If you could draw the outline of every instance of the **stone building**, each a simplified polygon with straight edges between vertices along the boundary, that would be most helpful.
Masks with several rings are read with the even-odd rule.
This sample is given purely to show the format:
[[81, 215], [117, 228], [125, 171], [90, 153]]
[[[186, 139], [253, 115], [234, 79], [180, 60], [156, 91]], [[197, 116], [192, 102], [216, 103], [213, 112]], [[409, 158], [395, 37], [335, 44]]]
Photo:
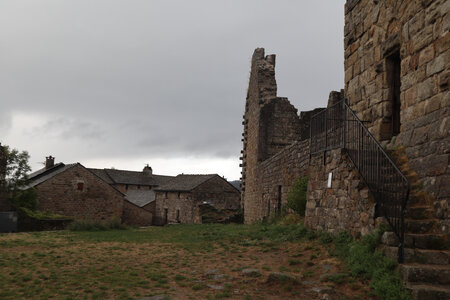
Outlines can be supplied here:
[[243, 137], [242, 164], [242, 205], [244, 209], [244, 219], [246, 223], [251, 223], [276, 213], [280, 211], [282, 206], [286, 203], [287, 194], [293, 185], [296, 179], [305, 176], [309, 157], [309, 119], [311, 115], [319, 111], [303, 112], [299, 116], [295, 107], [290, 104], [287, 98], [277, 97], [277, 87], [275, 77], [275, 55], [264, 56], [264, 49], [259, 48], [254, 51], [252, 59], [251, 71], [243, 121], [244, 129]]
[[216, 174], [206, 175], [189, 175], [183, 174], [175, 177], [171, 180], [156, 189], [156, 204], [154, 214], [154, 223], [157, 225], [162, 225], [170, 223], [202, 223], [202, 215], [200, 211], [202, 205], [208, 205], [218, 210], [238, 210], [240, 206], [240, 192], [232, 185], [223, 178]]
[[390, 148], [401, 146], [405, 147], [409, 165], [417, 173], [427, 192], [435, 198], [431, 206], [435, 217], [439, 222], [439, 231], [450, 233], [449, 210], [448, 206], [450, 195], [450, 171], [449, 167], [450, 99], [449, 83], [450, 79], [450, 12], [450, 2], [445, 0], [423, 1], [398, 1], [348, 0], [345, 9], [344, 45], [345, 49], [345, 93], [350, 106], [378, 140]]
[[[393, 232], [384, 233], [383, 240], [385, 254], [402, 262], [399, 268], [403, 280], [415, 299], [450, 299], [450, 250], [448, 245], [450, 183], [450, 127], [449, 123], [450, 95], [449, 90], [450, 66], [450, 0], [423, 1], [403, 0], [382, 1], [374, 0], [347, 0], [345, 7], [344, 45], [345, 49], [345, 91], [331, 93], [327, 110], [313, 116], [310, 144], [304, 152], [311, 153], [308, 169], [296, 169], [298, 174], [307, 173], [309, 178], [305, 224], [313, 228], [332, 232], [347, 231], [356, 235], [368, 233], [375, 228], [377, 216], [389, 221]], [[273, 140], [272, 135], [263, 135], [271, 126], [264, 122], [261, 112], [270, 98], [275, 97], [276, 85], [272, 78], [274, 57], [253, 56], [249, 91], [244, 119], [243, 196], [246, 222], [253, 222], [269, 212], [264, 196], [262, 178], [270, 179], [269, 173], [260, 172], [268, 153], [273, 153], [269, 145]], [[297, 133], [298, 129], [283, 128], [284, 119], [277, 119], [282, 129], [277, 132], [287, 140]], [[281, 160], [273, 166], [283, 170], [293, 163]], [[277, 180], [288, 179], [288, 174], [278, 173]], [[272, 193], [268, 198], [277, 200], [277, 194]], [[298, 122], [290, 121], [290, 125], [297, 126]], [[286, 118], [290, 117], [293, 112], [286, 112]]]
[[94, 169], [90, 168], [89, 170], [101, 178], [106, 182], [118, 190], [125, 194], [125, 199], [134, 204], [152, 213], [153, 214], [155, 210], [155, 188], [165, 184], [175, 177], [171, 176], [166, 176], [153, 174], [151, 166], [146, 165], [142, 172], [134, 171], [111, 169]]
[[78, 163], [70, 164], [58, 163], [54, 164], [54, 157], [50, 156], [46, 158], [46, 163], [45, 167], [29, 175], [29, 183], [28, 188], [36, 188], [38, 195], [38, 210], [51, 212], [80, 219], [98, 221], [113, 219], [121, 220], [124, 224], [143, 226], [147, 226], [152, 224], [152, 213], [144, 209], [124, 198], [124, 194], [106, 182], [100, 177], [93, 172]]

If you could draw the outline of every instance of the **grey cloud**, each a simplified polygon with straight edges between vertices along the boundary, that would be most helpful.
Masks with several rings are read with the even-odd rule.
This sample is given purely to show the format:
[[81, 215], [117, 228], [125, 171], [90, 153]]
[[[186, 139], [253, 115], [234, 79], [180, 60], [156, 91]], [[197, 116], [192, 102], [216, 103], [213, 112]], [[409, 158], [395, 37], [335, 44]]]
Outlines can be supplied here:
[[[59, 117], [26, 132], [50, 138], [60, 138], [59, 142], [51, 146], [76, 156], [78, 160], [120, 156], [124, 159], [148, 154], [160, 157], [183, 157], [191, 155], [218, 157], [237, 157], [241, 148], [242, 116], [244, 108], [252, 51], [257, 47], [265, 47], [267, 53], [277, 53], [277, 78], [279, 95], [288, 97], [299, 110], [306, 110], [325, 105], [329, 90], [343, 88], [343, 9], [345, 1], [292, 1], [246, 0], [213, 1], [209, 0], [169, 1], [68, 0], [64, 1], [33, 0], [27, 1], [3, 0], [0, 4], [0, 38], [2, 45], [0, 60], [0, 97], [6, 113], [0, 113], [0, 134], [9, 127], [12, 111]], [[31, 144], [27, 148], [38, 156], [43, 156], [42, 148]], [[83, 142], [74, 144], [75, 139]]]

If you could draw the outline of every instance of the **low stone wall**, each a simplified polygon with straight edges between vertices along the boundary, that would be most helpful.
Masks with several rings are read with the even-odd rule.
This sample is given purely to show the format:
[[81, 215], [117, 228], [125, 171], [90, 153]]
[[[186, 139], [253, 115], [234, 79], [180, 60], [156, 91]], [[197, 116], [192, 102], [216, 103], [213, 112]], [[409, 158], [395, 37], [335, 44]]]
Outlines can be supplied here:
[[[306, 225], [316, 230], [322, 230], [333, 233], [337, 233], [344, 230], [355, 235], [361, 234], [364, 235], [375, 229], [374, 219], [375, 211], [375, 203], [369, 199], [368, 189], [364, 183], [348, 158], [344, 150], [338, 149], [327, 152], [325, 166], [323, 155], [316, 155], [312, 157], [309, 168], [310, 171], [309, 178], [305, 222]], [[332, 173], [331, 188], [327, 188], [329, 173]]]
[[287, 196], [297, 179], [307, 175], [309, 152], [309, 139], [304, 141], [296, 142], [291, 145], [286, 147], [275, 155], [261, 163], [256, 169], [257, 179], [258, 177], [257, 191], [251, 195], [245, 195], [252, 201], [252, 205], [244, 207], [245, 218], [245, 223], [251, 223], [277, 213], [281, 207], [285, 206], [287, 201]]
[[73, 222], [73, 219], [49, 219], [45, 220], [32, 218], [28, 216], [21, 212], [17, 212], [18, 218], [17, 226], [18, 231], [22, 232], [27, 231], [43, 231], [64, 230], [71, 223]]
[[124, 200], [122, 218], [122, 222], [125, 224], [133, 226], [151, 226], [153, 221], [153, 217], [152, 213], [144, 209], [133, 204], [126, 200]]

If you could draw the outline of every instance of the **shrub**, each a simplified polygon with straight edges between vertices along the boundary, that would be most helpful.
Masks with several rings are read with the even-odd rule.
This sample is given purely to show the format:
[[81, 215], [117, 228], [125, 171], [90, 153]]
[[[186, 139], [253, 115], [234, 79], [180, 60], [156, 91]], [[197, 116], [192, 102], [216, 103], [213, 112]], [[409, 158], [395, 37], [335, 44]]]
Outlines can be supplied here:
[[306, 175], [305, 177], [298, 179], [294, 185], [292, 189], [288, 194], [287, 201], [287, 207], [291, 209], [297, 213], [301, 216], [305, 215], [306, 204], [307, 198], [307, 192], [308, 178]]
[[18, 207], [17, 210], [18, 211], [31, 218], [41, 220], [71, 220], [72, 218], [70, 217], [52, 213], [50, 212], [34, 211], [30, 209], [23, 207]]
[[12, 205], [16, 207], [17, 208], [25, 208], [32, 211], [35, 211], [37, 207], [38, 203], [37, 196], [37, 192], [34, 188], [30, 188], [30, 189], [19, 191], [14, 192], [11, 201]]
[[412, 298], [402, 285], [398, 274], [396, 271], [396, 262], [384, 256], [380, 251], [376, 250], [380, 240], [383, 230], [378, 229], [372, 233], [365, 236], [359, 240], [355, 240], [347, 233], [343, 232], [333, 238], [334, 248], [333, 253], [345, 262], [350, 269], [352, 276], [363, 278], [370, 280], [370, 286], [381, 299], [408, 299]]
[[123, 230], [128, 228], [123, 224], [116, 218], [112, 218], [112, 219], [100, 222], [96, 221], [86, 220], [78, 220], [72, 223], [68, 226], [68, 229], [74, 231], [95, 231], [118, 230]]

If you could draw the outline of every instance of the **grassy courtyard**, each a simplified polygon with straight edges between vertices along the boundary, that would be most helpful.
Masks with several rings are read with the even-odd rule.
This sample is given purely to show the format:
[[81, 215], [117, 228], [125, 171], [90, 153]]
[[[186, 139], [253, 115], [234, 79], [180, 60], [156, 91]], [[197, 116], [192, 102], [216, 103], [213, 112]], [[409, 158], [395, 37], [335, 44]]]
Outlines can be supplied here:
[[138, 299], [154, 295], [167, 295], [166, 299], [319, 299], [325, 292], [337, 299], [375, 299], [366, 280], [354, 278], [340, 260], [329, 254], [331, 244], [323, 243], [317, 235], [300, 225], [258, 225], [182, 225], [123, 230], [75, 232], [71, 231], [6, 234], [0, 235], [0, 299]]

